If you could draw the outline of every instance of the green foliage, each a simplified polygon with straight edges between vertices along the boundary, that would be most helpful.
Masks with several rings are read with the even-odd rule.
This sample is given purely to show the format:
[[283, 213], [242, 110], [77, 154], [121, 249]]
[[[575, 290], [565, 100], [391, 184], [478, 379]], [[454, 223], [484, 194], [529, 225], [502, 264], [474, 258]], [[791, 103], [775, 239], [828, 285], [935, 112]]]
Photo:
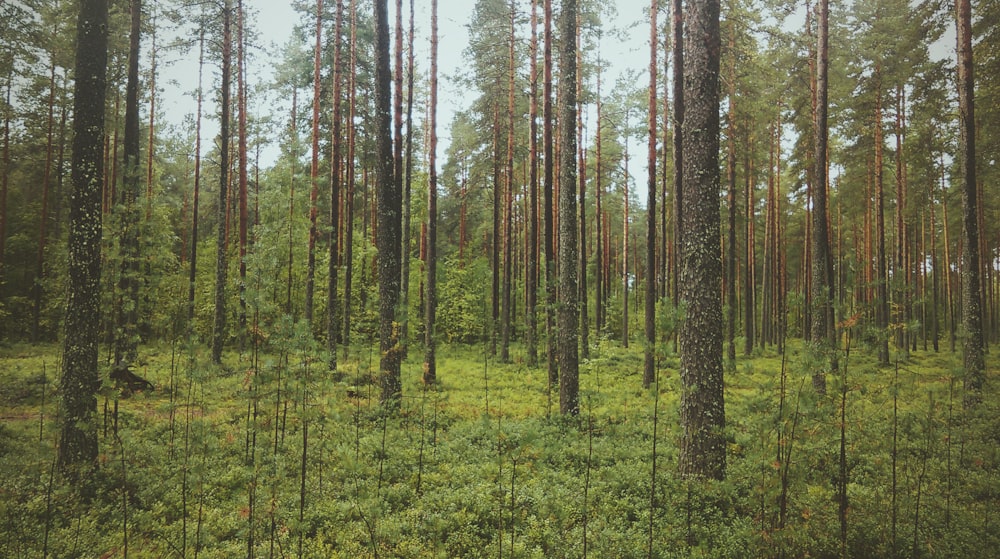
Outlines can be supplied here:
[[490, 331], [487, 307], [489, 295], [490, 273], [487, 260], [481, 258], [468, 263], [463, 267], [451, 259], [438, 268], [446, 271], [439, 286], [439, 304], [437, 314], [437, 330], [448, 342], [471, 343], [484, 340]]
[[[306, 557], [494, 557], [502, 553], [519, 557], [580, 557], [585, 529], [590, 557], [645, 557], [650, 510], [649, 481], [653, 394], [639, 388], [642, 349], [602, 343], [581, 369], [582, 416], [573, 420], [547, 414], [546, 371], [485, 361], [481, 346], [443, 345], [438, 388], [421, 388], [419, 363], [403, 364], [406, 399], [398, 416], [384, 416], [368, 383], [377, 364], [358, 348], [343, 366], [344, 381], [325, 375], [322, 352], [304, 323], [262, 308], [260, 316], [270, 316], [261, 353], [227, 354], [224, 360], [233, 375], [209, 365], [207, 352], [195, 344], [144, 347], [149, 364], [136, 371], [153, 381], [158, 390], [117, 400], [117, 439], [114, 395], [101, 396], [99, 420], [102, 453], [97, 498], [86, 504], [59, 476], [49, 479], [55, 444], [56, 347], [15, 345], [0, 352], [0, 410], [7, 419], [0, 429], [1, 550], [10, 557], [79, 555], [83, 550], [112, 557], [123, 555], [123, 501], [128, 503], [129, 554], [141, 558], [182, 553], [223, 558], [243, 554], [252, 533], [257, 556], [265, 556], [272, 545], [294, 555], [301, 535]], [[782, 356], [768, 353], [739, 363], [727, 376], [729, 476], [724, 482], [689, 480], [676, 476], [678, 377], [669, 359], [661, 374], [659, 440], [653, 549], [657, 557], [838, 556], [837, 498], [839, 411], [833, 400], [813, 395], [808, 382], [817, 360], [806, 347], [791, 345], [785, 358], [788, 377], [783, 406], [778, 388]], [[960, 382], [952, 382], [953, 356], [913, 353], [896, 380], [864, 355], [840, 362], [847, 371], [848, 555], [858, 557], [899, 555], [931, 557], [989, 556], [1000, 544], [989, 520], [1000, 501], [995, 482], [1000, 463], [996, 398], [985, 398], [982, 409], [967, 413], [961, 408]], [[779, 491], [778, 428], [791, 448], [788, 512], [784, 528], [777, 524]], [[898, 395], [896, 541], [890, 537], [892, 394]], [[306, 425], [309, 439], [305, 506], [299, 519], [301, 449]], [[840, 393], [840, 375], [830, 375], [830, 393]], [[487, 382], [490, 414], [484, 414]]]

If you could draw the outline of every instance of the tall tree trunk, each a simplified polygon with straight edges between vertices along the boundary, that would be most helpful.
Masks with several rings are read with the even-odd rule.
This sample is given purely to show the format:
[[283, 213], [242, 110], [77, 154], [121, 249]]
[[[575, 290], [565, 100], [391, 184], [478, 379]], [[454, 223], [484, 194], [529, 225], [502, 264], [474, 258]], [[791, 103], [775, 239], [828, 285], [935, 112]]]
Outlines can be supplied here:
[[247, 107], [245, 33], [245, 13], [242, 0], [237, 1], [237, 78], [238, 138], [238, 194], [239, 228], [238, 232], [239, 254], [239, 292], [240, 310], [239, 315], [240, 339], [244, 339], [247, 323], [246, 278], [247, 271], [246, 262], [248, 239], [248, 166], [247, 143]]
[[515, 25], [516, 9], [515, 2], [510, 0], [509, 40], [507, 126], [507, 150], [505, 164], [505, 177], [503, 195], [502, 229], [503, 265], [502, 292], [500, 325], [501, 331], [501, 362], [510, 363], [511, 313], [512, 298], [511, 293], [512, 268], [514, 264], [512, 251], [513, 193], [514, 188], [515, 108], [515, 97], [514, 93], [516, 68], [515, 63]]
[[744, 321], [744, 334], [745, 340], [743, 352], [744, 356], [750, 356], [753, 350], [755, 339], [756, 322], [755, 318], [756, 302], [755, 304], [756, 284], [755, 214], [756, 203], [754, 193], [753, 172], [750, 155], [753, 147], [750, 137], [750, 124], [748, 121], [744, 137], [745, 141], [744, 152], [744, 171], [745, 175], [744, 186], [745, 190], [744, 197], [746, 232], [746, 258], [743, 289]]
[[577, 241], [576, 174], [576, 129], [577, 98], [575, 86], [577, 69], [575, 38], [577, 34], [577, 0], [563, 0], [559, 24], [562, 38], [559, 63], [560, 73], [559, 104], [560, 147], [562, 155], [559, 160], [560, 169], [559, 216], [559, 300], [558, 323], [560, 410], [562, 414], [578, 415], [579, 411], [578, 344], [579, 331], [577, 264], [579, 258]]
[[312, 323], [314, 302], [315, 264], [315, 247], [318, 236], [318, 229], [317, 225], [318, 211], [317, 207], [319, 187], [319, 127], [321, 92], [322, 27], [323, 5], [323, 0], [316, 0], [316, 17], [313, 78], [312, 132], [311, 135], [312, 149], [310, 177], [310, 208], [309, 212], [310, 226], [308, 237], [307, 268], [304, 316], [307, 323]]
[[[393, 156], [395, 188], [400, 194], [402, 205], [404, 185], [403, 134], [403, 60], [402, 53], [403, 47], [402, 0], [395, 0], [394, 52], [393, 85]], [[409, 245], [403, 243], [401, 236], [400, 243], [400, 304], [398, 309], [400, 326], [400, 344], [401, 358], [405, 358], [407, 354], [408, 338], [407, 340], [409, 310], [405, 304], [408, 300], [408, 282], [403, 282], [404, 278], [408, 280], [408, 265], [403, 263], [409, 261]], [[400, 215], [402, 236], [402, 222], [405, 218], [407, 207], [404, 203]]]
[[[673, 93], [674, 97], [673, 114], [673, 172], [674, 194], [674, 250], [675, 258], [680, 259], [683, 237], [682, 217], [684, 209], [683, 198], [683, 150], [682, 129], [685, 108], [684, 87], [684, 17], [682, 0], [671, 0], [672, 23]], [[679, 277], [681, 267], [679, 263], [674, 265], [673, 276], [674, 293], [673, 298], [676, 311], [680, 296]]]
[[298, 89], [297, 85], [292, 83], [291, 110], [289, 125], [289, 199], [287, 219], [288, 223], [288, 248], [286, 290], [285, 312], [295, 319], [295, 314], [293, 306], [293, 292], [294, 278], [293, 274], [294, 268], [294, 218], [297, 164], [298, 160], [298, 128], [297, 124], [298, 116], [297, 112], [298, 102], [297, 95]]
[[188, 303], [187, 314], [189, 331], [193, 330], [196, 285], [198, 234], [201, 163], [201, 128], [203, 95], [202, 84], [204, 60], [204, 42], [205, 30], [203, 26], [199, 30], [198, 88], [197, 93], [195, 127], [195, 144], [194, 185], [192, 199], [191, 241], [188, 283]]
[[526, 288], [526, 340], [528, 365], [533, 367], [538, 365], [537, 342], [537, 315], [536, 311], [538, 278], [538, 202], [538, 105], [538, 0], [531, 0], [531, 35], [529, 51], [530, 60], [529, 111], [529, 187], [527, 221]]
[[[629, 191], [629, 165], [628, 142], [624, 141], [624, 175], [622, 184], [623, 196], [623, 208], [621, 270], [622, 300], [622, 346], [628, 349], [630, 336], [629, 327], [629, 237], [630, 224]], [[625, 124], [625, 130], [629, 130], [629, 113], [626, 109]]]
[[895, 123], [894, 127], [895, 147], [896, 224], [895, 245], [895, 277], [898, 277], [894, 296], [896, 311], [894, 322], [902, 327], [895, 327], [895, 345], [905, 356], [908, 352], [909, 338], [906, 326], [909, 319], [910, 307], [910, 296], [907, 292], [911, 272], [907, 264], [910, 240], [908, 234], [905, 214], [908, 202], [907, 195], [904, 158], [905, 113], [905, 95], [902, 85], [897, 84], [895, 94]]
[[878, 330], [878, 355], [879, 363], [883, 365], [889, 365], [888, 339], [889, 313], [888, 273], [886, 249], [885, 228], [885, 206], [883, 182], [883, 153], [882, 106], [881, 65], [877, 64], [875, 70], [876, 92], [874, 123], [875, 157], [874, 170], [875, 205], [876, 265], [876, 326]]
[[45, 159], [44, 171], [42, 185], [42, 202], [39, 223], [39, 232], [36, 256], [34, 281], [32, 285], [32, 305], [33, 313], [31, 333], [32, 342], [38, 342], [40, 334], [41, 310], [44, 303], [43, 283], [45, 271], [45, 255], [48, 237], [49, 203], [53, 162], [55, 115], [54, 110], [56, 90], [56, 66], [55, 53], [50, 53], [49, 95], [47, 103], [48, 107]]
[[730, 61], [728, 85], [727, 146], [727, 197], [728, 213], [726, 265], [725, 281], [727, 302], [726, 315], [727, 357], [730, 362], [735, 362], [736, 356], [735, 338], [736, 330], [737, 295], [737, 233], [736, 186], [737, 182], [736, 171], [736, 136], [737, 132], [736, 115], [736, 52], [735, 27], [730, 27], [729, 43]]
[[101, 198], [104, 167], [102, 152], [104, 129], [107, 54], [108, 6], [106, 0], [81, 0], [78, 17], [75, 71], [72, 170], [73, 195], [71, 199], [68, 267], [69, 293], [66, 311], [66, 325], [60, 385], [62, 419], [57, 461], [61, 471], [74, 481], [88, 483], [87, 470], [97, 467], [98, 450], [97, 427], [97, 392], [100, 386], [97, 367], [99, 338], [100, 304], [99, 286], [101, 269], [100, 252], [102, 232]]
[[232, 5], [231, 0], [225, 0], [222, 15], [223, 21], [220, 117], [220, 167], [218, 213], [215, 301], [214, 323], [212, 345], [212, 361], [217, 364], [221, 363], [222, 352], [226, 336], [227, 322], [226, 299], [226, 287], [228, 271], [228, 257], [227, 246], [228, 188], [230, 168], [230, 116], [231, 102], [230, 98], [231, 60], [231, 23]]
[[[829, 214], [827, 197], [828, 173], [827, 157], [828, 143], [828, 89], [829, 43], [828, 26], [829, 0], [819, 0], [817, 17], [816, 106], [814, 128], [814, 162], [813, 175], [815, 182], [813, 190], [811, 255], [812, 285], [812, 315], [811, 340], [817, 349], [828, 355], [825, 361], [835, 363], [833, 352], [836, 348], [836, 331], [834, 325], [832, 256], [830, 250]], [[814, 371], [812, 381], [814, 389], [822, 395], [826, 392], [825, 366]]]
[[656, 151], [658, 122], [657, 115], [657, 53], [658, 49], [657, 28], [657, 0], [651, 0], [650, 15], [650, 44], [648, 114], [647, 193], [646, 275], [645, 282], [645, 337], [643, 386], [648, 389], [654, 382], [656, 371], [655, 354], [656, 332], [656, 318], [655, 313], [657, 285], [656, 252], [656, 196], [657, 188], [656, 173], [657, 155]]
[[391, 91], [391, 74], [389, 60], [389, 25], [387, 11], [387, 0], [376, 0], [374, 5], [375, 39], [375, 124], [376, 157], [375, 165], [378, 213], [377, 241], [378, 257], [379, 306], [380, 368], [381, 403], [387, 410], [398, 410], [401, 404], [402, 392], [400, 365], [399, 333], [397, 323], [400, 280], [401, 196], [394, 176], [392, 138], [390, 115]]
[[982, 320], [982, 293], [980, 285], [980, 233], [977, 220], [979, 203], [976, 176], [976, 126], [974, 104], [974, 67], [973, 62], [971, 0], [957, 0], [958, 74], [959, 118], [960, 123], [959, 146], [962, 188], [964, 258], [962, 264], [962, 311], [965, 334], [963, 349], [965, 404], [967, 408], [976, 406], [981, 400], [985, 374], [983, 325]]
[[681, 300], [685, 310], [685, 320], [679, 334], [682, 390], [680, 408], [683, 433], [679, 459], [681, 475], [723, 479], [726, 471], [725, 416], [723, 394], [721, 280], [719, 184], [719, 99], [718, 94], [720, 38], [719, 27], [719, 4], [717, 0], [688, 3], [685, 20], [688, 33], [685, 45], [685, 100], [690, 101], [685, 110], [682, 134], [684, 145], [684, 199], [681, 286]]
[[598, 58], [596, 82], [596, 118], [597, 116], [595, 167], [595, 238], [596, 244], [595, 265], [595, 330], [599, 336], [603, 333], [606, 322], [605, 287], [605, 253], [604, 232], [606, 228], [602, 206], [603, 193], [602, 174], [602, 155], [603, 103], [601, 95], [601, 69], [600, 52], [598, 49]]
[[502, 237], [503, 231], [502, 224], [504, 217], [502, 204], [504, 199], [500, 176], [501, 172], [499, 147], [500, 137], [500, 126], [499, 107], [494, 107], [493, 119], [492, 156], [492, 186], [493, 202], [491, 252], [491, 265], [492, 283], [491, 298], [492, 308], [490, 338], [492, 356], [496, 356], [500, 322], [501, 304], [501, 269]]
[[118, 288], [121, 299], [116, 320], [116, 329], [114, 359], [115, 363], [132, 362], [136, 360], [138, 339], [137, 323], [139, 300], [139, 218], [138, 199], [140, 188], [140, 173], [139, 166], [140, 150], [138, 102], [138, 82], [141, 24], [141, 0], [130, 0], [131, 19], [126, 92], [125, 123], [123, 152], [124, 160], [123, 184], [120, 193], [121, 216], [119, 236], [121, 248], [121, 256]]
[[431, 54], [429, 116], [428, 124], [430, 137], [428, 156], [429, 172], [428, 197], [427, 238], [425, 304], [425, 353], [423, 373], [423, 382], [428, 385], [436, 383], [436, 318], [437, 296], [437, 178], [436, 164], [437, 134], [436, 130], [437, 96], [438, 19], [437, 14], [438, 4], [437, 0], [431, 0]]
[[335, 17], [332, 106], [331, 168], [330, 189], [330, 223], [331, 229], [329, 241], [327, 328], [327, 354], [329, 372], [337, 373], [337, 346], [340, 335], [340, 302], [338, 296], [339, 246], [338, 242], [339, 238], [342, 158], [341, 151], [341, 136], [342, 126], [341, 109], [342, 101], [341, 38], [343, 23], [343, 0], [337, 0]]
[[[403, 236], [401, 304], [404, 313], [402, 329], [402, 335], [404, 342], [407, 346], [409, 341], [410, 279], [410, 271], [412, 235], [411, 229], [413, 152], [413, 120], [412, 116], [413, 106], [415, 70], [414, 37], [415, 22], [414, 9], [414, 0], [409, 0], [408, 58], [407, 63], [406, 138], [404, 170], [405, 174], [403, 196], [403, 224], [402, 228]], [[404, 359], [406, 355], [404, 346]]]
[[344, 354], [345, 360], [349, 349], [351, 326], [352, 292], [354, 265], [353, 260], [355, 169], [356, 131], [355, 123], [356, 109], [357, 83], [356, 69], [357, 65], [357, 0], [350, 0], [350, 51], [348, 75], [349, 81], [347, 131], [348, 150], [346, 162], [346, 176], [347, 188], [344, 205], [345, 209], [345, 238], [344, 243], [345, 253], [343, 258], [346, 266], [344, 282], [343, 329], [342, 342], [344, 346]]
[[[585, 147], [583, 109], [578, 109], [577, 120], [578, 161], [579, 207], [579, 230], [578, 234], [579, 244], [579, 265], [578, 298], [580, 309], [580, 346], [583, 360], [589, 359], [589, 328], [587, 278], [587, 261], [586, 182], [586, 152]], [[580, 69], [583, 65], [582, 30], [581, 20], [582, 15], [577, 13], [577, 33], [576, 38], [577, 58], [576, 94], [579, 101], [583, 95], [583, 73]]]
[[543, 95], [543, 211], [545, 228], [544, 235], [546, 302], [546, 330], [549, 386], [555, 386], [558, 382], [558, 370], [556, 362], [557, 353], [556, 349], [555, 314], [556, 298], [554, 205], [553, 200], [554, 182], [553, 115], [552, 94], [552, 68], [553, 29], [552, 0], [544, 0], [545, 29], [544, 34]]
[[[10, 133], [11, 111], [4, 111], [3, 144], [2, 158], [0, 159], [3, 169], [0, 173], [0, 300], [4, 300], [3, 286], [6, 282], [6, 263], [7, 211], [8, 191], [11, 165], [10, 148]], [[13, 79], [13, 64], [8, 72], [5, 98], [7, 107], [11, 107], [11, 98]], [[0, 329], [0, 334], [6, 333], [6, 329]]]

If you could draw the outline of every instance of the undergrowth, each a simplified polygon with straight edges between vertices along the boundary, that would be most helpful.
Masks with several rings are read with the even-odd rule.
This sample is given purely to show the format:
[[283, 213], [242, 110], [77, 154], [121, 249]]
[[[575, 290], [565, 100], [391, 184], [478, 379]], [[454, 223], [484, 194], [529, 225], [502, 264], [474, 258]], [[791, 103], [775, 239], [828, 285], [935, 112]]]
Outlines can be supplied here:
[[[227, 354], [224, 367], [213, 366], [198, 344], [144, 347], [145, 362], [134, 371], [155, 383], [156, 390], [126, 397], [108, 388], [99, 399], [100, 468], [92, 481], [97, 496], [86, 501], [56, 473], [58, 347], [17, 345], [0, 353], [0, 554], [4, 557], [523, 557], [1000, 557], [1000, 421], [992, 382], [978, 410], [963, 410], [959, 362], [955, 354], [916, 352], [884, 369], [857, 352], [839, 363], [846, 368], [846, 393], [840, 373], [829, 375], [827, 396], [813, 394], [808, 349], [792, 342], [783, 356], [767, 350], [729, 365], [726, 376], [728, 475], [723, 483], [677, 476], [679, 382], [676, 356], [661, 356], [658, 395], [641, 388], [642, 352], [601, 341], [581, 367], [581, 415], [572, 419], [558, 416], [557, 391], [549, 391], [545, 369], [528, 367], [519, 357], [506, 366], [492, 360], [485, 347], [453, 344], [439, 352], [438, 387], [422, 386], [417, 351], [403, 364], [404, 398], [401, 413], [386, 417], [377, 405], [377, 349], [355, 346], [336, 377], [326, 372], [323, 356], [310, 344], [290, 338], [256, 353]], [[847, 538], [840, 540], [840, 395], [845, 403]], [[656, 472], [652, 472], [654, 402], [658, 418]]]

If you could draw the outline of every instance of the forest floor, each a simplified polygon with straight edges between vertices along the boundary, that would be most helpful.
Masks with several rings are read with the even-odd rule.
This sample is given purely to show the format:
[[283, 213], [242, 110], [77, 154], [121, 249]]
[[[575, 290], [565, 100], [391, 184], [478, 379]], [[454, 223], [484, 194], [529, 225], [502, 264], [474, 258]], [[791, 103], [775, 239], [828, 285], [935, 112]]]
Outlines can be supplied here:
[[99, 470], [92, 479], [97, 497], [85, 501], [56, 473], [58, 345], [12, 345], [0, 350], [0, 557], [523, 557], [1000, 557], [1000, 406], [996, 376], [991, 372], [981, 406], [964, 410], [960, 356], [946, 350], [897, 353], [890, 366], [877, 366], [864, 348], [840, 356], [840, 371], [828, 376], [828, 395], [816, 396], [809, 381], [816, 363], [804, 345], [792, 341], [783, 355], [769, 348], [726, 365], [728, 469], [725, 482], [685, 479], [676, 474], [680, 438], [678, 358], [661, 357], [657, 388], [641, 388], [642, 350], [601, 340], [581, 366], [581, 415], [572, 419], [558, 416], [558, 390], [549, 391], [546, 368], [494, 362], [487, 346], [450, 345], [439, 349], [438, 386], [421, 385], [421, 350], [415, 345], [403, 365], [404, 395], [400, 414], [385, 415], [377, 404], [377, 348], [354, 346], [335, 379], [310, 343], [271, 343], [256, 352], [227, 353], [222, 367], [211, 365], [204, 347], [162, 344], [142, 347], [135, 371], [157, 388], [127, 396], [107, 387], [98, 398]]

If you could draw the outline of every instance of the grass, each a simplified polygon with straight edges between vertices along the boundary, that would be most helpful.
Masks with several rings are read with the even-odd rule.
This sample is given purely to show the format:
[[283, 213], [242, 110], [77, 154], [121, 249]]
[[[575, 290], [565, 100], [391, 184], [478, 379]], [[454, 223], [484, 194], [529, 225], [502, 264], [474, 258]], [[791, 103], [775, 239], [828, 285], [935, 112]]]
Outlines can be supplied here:
[[[839, 557], [838, 482], [840, 376], [829, 375], [829, 395], [818, 398], [810, 388], [812, 362], [805, 347], [791, 342], [784, 357], [768, 349], [730, 365], [726, 373], [728, 477], [723, 483], [677, 477], [679, 376], [677, 356], [661, 357], [654, 508], [650, 508], [654, 391], [641, 389], [642, 351], [601, 340], [581, 367], [581, 417], [559, 418], [557, 391], [549, 392], [545, 367], [526, 366], [523, 348], [514, 347], [512, 364], [495, 363], [484, 346], [446, 346], [439, 351], [438, 387], [422, 386], [419, 346], [413, 345], [403, 366], [404, 399], [401, 413], [387, 418], [377, 406], [377, 386], [371, 383], [378, 349], [357, 345], [334, 379], [307, 343], [273, 341], [260, 355], [227, 353], [224, 367], [212, 366], [203, 348], [159, 345], [142, 348], [146, 362], [135, 371], [153, 382], [158, 390], [117, 399], [117, 437], [114, 432], [115, 393], [109, 389], [99, 400], [100, 472], [96, 475], [97, 497], [86, 503], [52, 469], [57, 433], [55, 418], [59, 347], [18, 345], [0, 350], [0, 557], [124, 557], [142, 557], [298, 557], [353, 557], [583, 557], [610, 557]], [[847, 556], [1000, 557], [996, 512], [1000, 507], [1000, 424], [993, 382], [979, 411], [964, 412], [956, 355], [915, 352], [895, 367], [879, 368], [864, 350], [840, 361], [847, 369], [846, 431], [849, 502]], [[779, 526], [777, 502], [781, 491], [779, 450], [790, 450], [787, 520]], [[301, 475], [303, 434], [308, 434], [304, 508]], [[892, 492], [892, 433], [896, 432], [896, 492]], [[787, 376], [781, 402], [782, 362]]]

